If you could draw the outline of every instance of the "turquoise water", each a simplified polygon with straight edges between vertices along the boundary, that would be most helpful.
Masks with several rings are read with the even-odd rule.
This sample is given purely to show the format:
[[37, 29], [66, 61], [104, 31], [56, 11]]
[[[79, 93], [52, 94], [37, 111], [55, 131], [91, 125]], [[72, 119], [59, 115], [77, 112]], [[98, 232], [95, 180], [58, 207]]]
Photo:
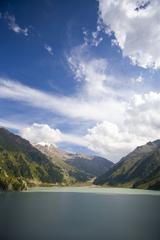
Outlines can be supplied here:
[[31, 189], [27, 192], [7, 193], [0, 193], [0, 240], [30, 240], [34, 239], [55, 240], [137, 240], [160, 240], [160, 197], [159, 192], [138, 190], [122, 189], [88, 188], [87, 187], [79, 188], [63, 187], [57, 188], [37, 188]]
[[140, 195], [149, 195], [160, 196], [160, 191], [156, 191], [139, 189], [120, 188], [110, 188], [100, 187], [96, 187], [92, 186], [94, 187], [36, 187], [28, 189], [27, 192], [72, 192], [87, 193], [104, 194], [123, 194]]

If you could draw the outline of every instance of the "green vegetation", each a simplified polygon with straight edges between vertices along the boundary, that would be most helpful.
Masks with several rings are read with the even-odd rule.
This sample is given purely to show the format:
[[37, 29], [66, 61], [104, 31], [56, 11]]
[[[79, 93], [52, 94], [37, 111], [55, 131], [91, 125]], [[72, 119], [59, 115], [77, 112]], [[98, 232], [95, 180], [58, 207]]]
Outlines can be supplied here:
[[[104, 159], [95, 157], [95, 159], [79, 154], [70, 154], [55, 148], [44, 148], [39, 146], [39, 150], [31, 145], [29, 142], [3, 128], [0, 128], [0, 190], [7, 191], [16, 191], [23, 190], [30, 186], [42, 185], [46, 186], [59, 185], [91, 185], [93, 177], [106, 167], [106, 168], [110, 167], [108, 171], [101, 176], [96, 178], [94, 182], [95, 184], [100, 185], [120, 187], [126, 187], [148, 189], [160, 190], [160, 140], [158, 140], [140, 147], [138, 147], [132, 152], [125, 157], [121, 159], [121, 161], [112, 166], [112, 163]], [[94, 172], [97, 167], [98, 173]]]
[[78, 169], [87, 173], [91, 176], [93, 177], [102, 175], [103, 174], [112, 166], [113, 166], [113, 162], [110, 161], [104, 158], [96, 156], [88, 156], [84, 154], [74, 154], [72, 157], [67, 159], [66, 162], [71, 165]]
[[54, 183], [59, 183], [63, 182], [64, 177], [62, 172], [60, 168], [55, 165], [43, 154], [35, 148], [27, 141], [11, 133], [4, 128], [0, 128], [0, 188], [3, 190], [20, 190], [25, 188], [26, 184], [30, 184], [30, 182]]
[[19, 178], [4, 176], [0, 176], [0, 190], [7, 191], [21, 191], [27, 189], [27, 185], [25, 181], [22, 178], [18, 177]]
[[44, 185], [48, 186], [55, 185], [71, 185], [80, 182], [86, 182], [92, 177], [83, 171], [81, 171], [70, 165], [65, 162], [61, 156], [53, 156], [55, 157], [48, 156], [40, 151], [36, 148], [31, 145], [28, 141], [14, 134], [3, 128], [0, 128], [0, 190], [9, 191], [16, 191], [25, 189], [29, 186]]
[[113, 164], [112, 162], [104, 158], [96, 156], [90, 156], [85, 154], [77, 153], [69, 153], [57, 148], [52, 145], [42, 145], [38, 144], [34, 146], [48, 157], [52, 162], [62, 170], [64, 176], [64, 180], [65, 184], [69, 185], [74, 184], [87, 182], [94, 177], [100, 175], [109, 169]]
[[120, 187], [127, 187], [136, 188], [149, 189], [160, 190], [160, 141], [158, 140], [156, 141], [147, 143], [146, 145], [139, 147], [138, 147], [132, 152], [125, 157], [121, 159], [121, 161], [116, 164], [107, 172], [103, 175], [96, 179], [94, 183], [100, 185], [106, 185]]
[[4, 172], [7, 176], [21, 177], [25, 179], [35, 179], [39, 181], [46, 182], [60, 182], [63, 180], [63, 176], [60, 171], [60, 169], [55, 166], [48, 159], [47, 158], [45, 162], [41, 163], [40, 160], [38, 163], [39, 156], [33, 160], [27, 156], [27, 153], [21, 152], [7, 151], [9, 150], [3, 149], [1, 146], [0, 151], [0, 167]]
[[[43, 146], [38, 144], [34, 146], [49, 158], [54, 164], [55, 165], [60, 168], [63, 175], [63, 184], [67, 185], [71, 185], [81, 182], [79, 183], [83, 183], [91, 179], [92, 175], [69, 164], [66, 160], [70, 155], [68, 153], [56, 148], [52, 145], [48, 146], [47, 145]], [[73, 157], [74, 155], [75, 154], [71, 154]]]

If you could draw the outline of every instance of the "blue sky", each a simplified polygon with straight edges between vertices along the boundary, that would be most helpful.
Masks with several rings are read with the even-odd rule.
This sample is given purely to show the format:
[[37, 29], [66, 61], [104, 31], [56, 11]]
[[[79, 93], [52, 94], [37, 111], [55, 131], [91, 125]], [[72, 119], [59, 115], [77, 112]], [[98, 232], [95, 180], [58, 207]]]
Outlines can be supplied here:
[[159, 69], [160, 65], [159, 28], [160, 19], [158, 14], [159, 6], [157, 0], [149, 1], [145, 0], [137, 1], [126, 0], [112, 1], [102, 0], [70, 1], [58, 0], [32, 1], [28, 0], [20, 1], [10, 1], [6, 0], [0, 2], [0, 107], [0, 124], [8, 128], [26, 138], [33, 143], [43, 142], [55, 145], [70, 151], [81, 151], [101, 155], [116, 161], [133, 149], [137, 146], [159, 138], [160, 128], [160, 112], [159, 106], [160, 98]]

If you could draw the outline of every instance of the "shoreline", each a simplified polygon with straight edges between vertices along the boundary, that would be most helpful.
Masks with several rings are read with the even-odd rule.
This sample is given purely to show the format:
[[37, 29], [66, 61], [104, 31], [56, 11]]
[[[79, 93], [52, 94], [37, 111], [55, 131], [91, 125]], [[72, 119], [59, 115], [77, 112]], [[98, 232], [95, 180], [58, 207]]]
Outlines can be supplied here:
[[137, 189], [123, 188], [113, 188], [97, 187], [93, 185], [91, 186], [61, 186], [43, 187], [32, 187], [25, 190], [23, 192], [31, 193], [35, 192], [50, 192], [69, 193], [93, 193], [98, 194], [113, 195], [117, 195], [115, 194], [122, 195], [145, 195], [156, 196], [160, 196], [160, 191], [152, 190]]

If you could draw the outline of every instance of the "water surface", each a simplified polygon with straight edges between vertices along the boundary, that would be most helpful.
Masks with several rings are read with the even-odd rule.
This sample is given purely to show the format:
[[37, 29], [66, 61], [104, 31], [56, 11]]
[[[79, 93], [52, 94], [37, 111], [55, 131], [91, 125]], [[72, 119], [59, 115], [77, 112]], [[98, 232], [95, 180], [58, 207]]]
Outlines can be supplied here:
[[36, 188], [33, 193], [33, 188], [30, 192], [12, 193], [0, 193], [0, 239], [13, 240], [47, 239], [58, 240], [143, 240], [160, 240], [160, 197], [159, 192], [149, 191], [150, 192], [134, 190], [132, 195], [132, 190], [111, 189], [106, 191], [106, 189], [84, 188], [58, 188], [50, 189]]

